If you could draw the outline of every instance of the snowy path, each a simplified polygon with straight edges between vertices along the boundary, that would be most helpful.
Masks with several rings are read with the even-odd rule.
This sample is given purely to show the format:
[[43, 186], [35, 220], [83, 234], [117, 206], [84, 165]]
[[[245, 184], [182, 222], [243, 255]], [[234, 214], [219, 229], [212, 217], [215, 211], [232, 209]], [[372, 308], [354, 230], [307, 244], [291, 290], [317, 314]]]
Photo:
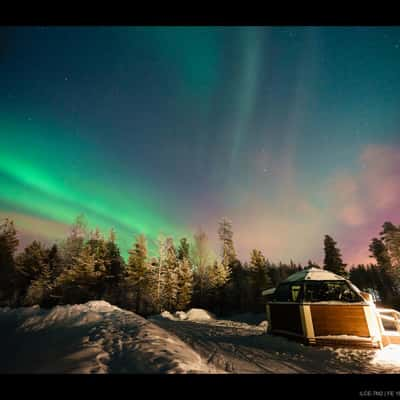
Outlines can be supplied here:
[[[382, 361], [377, 363], [377, 356], [387, 354], [387, 349], [382, 351], [346, 349], [318, 348], [303, 345], [278, 336], [266, 335], [262, 327], [237, 322], [220, 320], [214, 321], [174, 321], [157, 318], [154, 323], [177, 336], [192, 347], [208, 363], [221, 370], [231, 373], [384, 373], [400, 373], [400, 361], [396, 366], [391, 362], [383, 363], [384, 357], [380, 357]], [[400, 349], [395, 349], [396, 357], [399, 355]]]

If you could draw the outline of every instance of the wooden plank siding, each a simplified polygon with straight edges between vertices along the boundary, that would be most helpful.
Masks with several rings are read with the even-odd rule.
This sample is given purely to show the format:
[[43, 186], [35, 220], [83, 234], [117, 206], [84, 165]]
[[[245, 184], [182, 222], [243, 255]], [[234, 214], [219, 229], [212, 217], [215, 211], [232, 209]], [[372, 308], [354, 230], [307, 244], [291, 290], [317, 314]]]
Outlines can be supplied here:
[[370, 335], [369, 330], [362, 305], [321, 305], [311, 304], [310, 307], [315, 336], [340, 335], [347, 335], [363, 337], [369, 337]]
[[400, 345], [400, 336], [388, 335], [383, 334], [382, 337], [382, 342], [384, 346], [390, 345], [391, 344], [395, 344]]
[[300, 304], [296, 303], [278, 304], [271, 303], [269, 304], [271, 323], [271, 327], [272, 331], [283, 331], [292, 332], [303, 336], [303, 331], [300, 312]]

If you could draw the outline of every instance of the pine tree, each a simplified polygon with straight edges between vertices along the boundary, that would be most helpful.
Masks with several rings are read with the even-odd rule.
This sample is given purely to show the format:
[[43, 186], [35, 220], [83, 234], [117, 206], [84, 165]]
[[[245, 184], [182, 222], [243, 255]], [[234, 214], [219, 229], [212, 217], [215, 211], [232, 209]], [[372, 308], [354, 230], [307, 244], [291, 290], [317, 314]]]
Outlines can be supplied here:
[[219, 238], [222, 244], [222, 249], [221, 253], [222, 263], [225, 267], [229, 267], [231, 271], [231, 278], [226, 290], [227, 301], [229, 303], [228, 307], [233, 310], [240, 311], [244, 311], [244, 306], [246, 295], [246, 282], [248, 279], [240, 261], [237, 259], [233, 241], [233, 234], [232, 223], [224, 217], [219, 223], [218, 232]]
[[371, 264], [370, 269], [372, 277], [372, 281], [374, 282], [374, 286], [373, 286], [378, 292], [381, 300], [385, 300], [387, 296], [386, 294], [387, 292], [387, 288], [386, 290], [387, 285], [386, 283], [387, 277], [384, 271], [382, 270], [376, 265]]
[[301, 263], [298, 263], [297, 268], [298, 271], [302, 271], [304, 269]]
[[60, 290], [63, 303], [70, 304], [77, 304], [87, 302], [87, 301], [99, 299], [99, 295], [97, 292], [99, 281], [102, 278], [103, 272], [96, 270], [96, 255], [92, 253], [91, 247], [89, 245], [85, 245], [78, 256], [74, 257], [73, 264], [70, 268], [65, 268], [55, 282], [55, 286]]
[[222, 262], [215, 260], [213, 264], [210, 268], [209, 277], [210, 275], [210, 286], [208, 295], [209, 295], [210, 302], [209, 307], [215, 312], [219, 315], [224, 313], [226, 311], [226, 307], [230, 305], [227, 302], [227, 296], [230, 294], [227, 290], [228, 285], [231, 278], [231, 271], [229, 266], [225, 266]]
[[188, 242], [186, 238], [181, 238], [179, 246], [177, 251], [178, 267], [178, 282], [177, 301], [176, 306], [177, 310], [184, 310], [190, 304], [192, 300], [193, 290], [193, 274], [192, 265], [190, 259], [190, 247]]
[[81, 214], [76, 217], [76, 218], [74, 222], [71, 227], [71, 232], [70, 236], [74, 238], [80, 238], [85, 239], [87, 238], [88, 226], [86, 218], [84, 215], [85, 214]]
[[51, 280], [55, 280], [62, 270], [62, 261], [58, 250], [58, 246], [54, 243], [48, 252], [48, 263], [51, 274]]
[[358, 267], [352, 266], [350, 269], [349, 274], [349, 278], [356, 286], [362, 290], [366, 289], [370, 287], [371, 287], [370, 282], [368, 278], [368, 272], [364, 264], [360, 264], [356, 266]]
[[160, 266], [160, 259], [157, 257], [152, 257], [149, 263], [149, 283], [148, 288], [149, 306], [149, 313], [159, 313], [161, 310], [161, 298], [162, 280], [162, 276]]
[[169, 311], [174, 311], [176, 307], [178, 288], [178, 263], [176, 251], [173, 242], [173, 238], [167, 238], [166, 241], [165, 267], [164, 272], [164, 278], [162, 294], [162, 301], [163, 309]]
[[253, 302], [255, 311], [263, 311], [264, 305], [264, 300], [262, 295], [262, 291], [268, 288], [272, 287], [272, 282], [270, 278], [267, 274], [267, 266], [265, 258], [261, 251], [255, 249], [251, 251], [250, 260], [251, 281]]
[[124, 261], [120, 254], [120, 251], [116, 242], [116, 235], [115, 231], [111, 228], [108, 240], [105, 244], [105, 265], [106, 271], [104, 279], [105, 279], [105, 286], [104, 299], [112, 304], [116, 304], [122, 301], [122, 288], [123, 274], [125, 270]]
[[86, 246], [90, 248], [90, 253], [94, 256], [95, 262], [95, 270], [98, 276], [97, 282], [95, 290], [99, 298], [102, 299], [106, 293], [108, 281], [107, 260], [107, 248], [106, 243], [104, 237], [97, 227], [94, 231], [90, 232], [90, 239], [86, 242]]
[[51, 300], [50, 295], [53, 289], [52, 271], [51, 271], [49, 263], [43, 263], [40, 273], [36, 278], [37, 279], [32, 280], [29, 286], [23, 302], [24, 306], [30, 306], [38, 304], [43, 307], [47, 307], [53, 305], [52, 298]]
[[83, 249], [87, 238], [87, 223], [85, 218], [83, 214], [80, 214], [75, 220], [71, 227], [69, 236], [67, 238], [61, 245], [60, 247], [62, 259], [64, 264], [63, 268], [71, 268]]
[[43, 291], [43, 298], [41, 304], [45, 307], [49, 307], [57, 305], [59, 301], [60, 297], [55, 290], [55, 282], [58, 277], [62, 272], [63, 268], [63, 262], [56, 244], [53, 244], [47, 253], [47, 263], [49, 270], [50, 277], [51, 278], [47, 279], [46, 271], [42, 272], [41, 279], [45, 282], [41, 283], [42, 287], [47, 289]]
[[274, 287], [276, 287], [280, 282], [280, 275], [279, 271], [277, 267], [274, 263], [271, 263], [267, 258], [266, 263], [266, 268], [268, 277], [271, 279], [272, 285]]
[[189, 258], [186, 257], [182, 259], [178, 259], [178, 270], [177, 289], [177, 293], [176, 310], [185, 310], [191, 302], [193, 293], [193, 273]]
[[232, 224], [228, 219], [223, 218], [220, 222], [218, 231], [219, 237], [222, 243], [222, 260], [223, 264], [227, 266], [231, 266], [236, 260], [236, 253], [234, 248], [233, 239], [233, 235]]
[[4, 219], [0, 226], [0, 236], [1, 240], [5, 242], [11, 254], [15, 253], [18, 247], [19, 243], [19, 241], [17, 237], [17, 232], [13, 221], [7, 218], [5, 219]]
[[182, 238], [180, 241], [180, 243], [177, 252], [177, 256], [179, 260], [189, 259], [190, 257], [190, 247], [189, 243], [186, 238]]
[[373, 238], [370, 245], [369, 244], [369, 249], [372, 254], [372, 256], [370, 256], [375, 258], [378, 266], [383, 270], [388, 271], [391, 269], [391, 262], [390, 257], [384, 243], [381, 239], [375, 238]]
[[17, 256], [16, 261], [16, 268], [17, 274], [16, 276], [18, 284], [18, 296], [20, 301], [24, 302], [24, 299], [29, 288], [33, 283], [40, 278], [42, 274], [46, 271], [46, 278], [50, 280], [51, 276], [47, 276], [50, 272], [48, 256], [48, 251], [39, 241], [34, 241], [26, 247], [22, 253]]
[[311, 260], [308, 260], [307, 267], [306, 267], [307, 269], [314, 268], [321, 268], [317, 263]]
[[194, 243], [191, 250], [191, 256], [190, 256], [194, 271], [194, 290], [195, 302], [198, 306], [203, 307], [206, 305], [207, 296], [211, 286], [211, 267], [213, 263], [213, 257], [209, 247], [207, 235], [204, 231], [199, 230], [194, 236]]
[[272, 284], [271, 280], [266, 272], [267, 264], [264, 256], [260, 250], [255, 249], [251, 252], [250, 259], [250, 267], [255, 277], [255, 281], [257, 282], [257, 286], [263, 290], [269, 288]]
[[143, 302], [149, 282], [149, 265], [147, 259], [147, 243], [144, 235], [138, 235], [132, 248], [129, 252], [129, 257], [127, 265], [125, 281], [129, 289], [133, 290], [134, 298], [134, 308], [137, 313], [141, 313], [143, 308]]
[[163, 293], [165, 281], [166, 259], [166, 240], [164, 236], [160, 235], [157, 241], [158, 248], [158, 252], [159, 258], [152, 261], [150, 276], [151, 276], [150, 283], [150, 291], [152, 294], [153, 302], [156, 312], [161, 312], [163, 305]]
[[396, 293], [395, 284], [393, 281], [391, 260], [383, 240], [377, 238], [373, 238], [370, 245], [369, 244], [369, 249], [372, 255], [370, 256], [375, 258], [379, 272], [380, 279], [382, 283], [382, 288], [380, 292], [382, 298], [386, 303], [390, 303], [392, 298]]
[[386, 253], [390, 260], [390, 264], [387, 264], [387, 272], [390, 276], [394, 285], [394, 291], [396, 295], [400, 293], [400, 227], [396, 226], [390, 222], [385, 222], [383, 225], [383, 230], [381, 233], [382, 240], [384, 244], [386, 249]]
[[347, 276], [346, 269], [345, 271], [346, 264], [343, 263], [342, 258], [340, 251], [336, 246], [337, 243], [328, 235], [325, 235], [324, 244], [325, 257], [324, 260], [324, 269], [328, 270], [336, 274], [343, 276]]
[[232, 262], [226, 266], [226, 259], [225, 262], [222, 258], [222, 263], [226, 269], [229, 267], [230, 271], [230, 279], [228, 284], [226, 287], [226, 292], [227, 306], [231, 311], [240, 312], [246, 312], [246, 304], [249, 298], [248, 288], [250, 280], [248, 270], [244, 267], [240, 261], [236, 259]]
[[0, 223], [0, 304], [4, 303], [8, 305], [14, 304], [15, 300], [13, 297], [16, 293], [16, 269], [14, 256], [19, 244], [19, 242], [14, 224], [12, 220], [6, 219]]
[[[116, 261], [120, 262], [120, 251], [117, 244], [116, 239], [116, 234], [114, 230], [115, 229], [111, 229], [109, 233], [109, 236], [105, 246], [106, 250], [106, 257], [108, 264], [112, 263], [113, 260], [118, 260]], [[120, 270], [119, 270], [114, 273], [116, 274], [120, 272], [122, 271]], [[111, 269], [111, 274], [114, 275], [112, 268]]]
[[225, 266], [223, 263], [216, 260], [213, 265], [211, 271], [210, 275], [210, 279], [211, 287], [214, 289], [218, 289], [223, 287], [229, 282], [231, 275], [231, 271], [229, 266]]
[[114, 229], [115, 228], [111, 228], [109, 234], [109, 239], [108, 241], [114, 244], [116, 244], [116, 233]]

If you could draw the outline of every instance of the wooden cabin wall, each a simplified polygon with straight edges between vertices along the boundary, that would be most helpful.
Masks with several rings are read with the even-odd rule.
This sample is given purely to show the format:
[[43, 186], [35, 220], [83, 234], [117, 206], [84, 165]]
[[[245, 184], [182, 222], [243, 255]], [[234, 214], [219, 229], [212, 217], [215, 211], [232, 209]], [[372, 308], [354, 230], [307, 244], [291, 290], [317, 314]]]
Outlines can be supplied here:
[[311, 303], [310, 307], [315, 336], [338, 335], [351, 335], [363, 337], [369, 337], [370, 335], [367, 323], [362, 305], [313, 305]]
[[300, 304], [295, 303], [281, 304], [277, 304], [271, 303], [269, 305], [272, 330], [282, 330], [292, 332], [303, 336], [303, 331], [301, 319], [300, 308]]

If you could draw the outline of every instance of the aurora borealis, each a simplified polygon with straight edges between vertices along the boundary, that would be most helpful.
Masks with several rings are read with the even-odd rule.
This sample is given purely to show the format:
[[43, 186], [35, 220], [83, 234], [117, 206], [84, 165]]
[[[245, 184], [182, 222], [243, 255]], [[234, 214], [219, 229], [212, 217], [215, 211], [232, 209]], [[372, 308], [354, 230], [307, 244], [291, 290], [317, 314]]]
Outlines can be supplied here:
[[0, 33], [0, 216], [15, 219], [23, 244], [35, 237], [50, 242], [64, 236], [75, 216], [84, 212], [92, 228], [97, 226], [105, 232], [114, 226], [122, 249], [126, 251], [137, 233], [144, 233], [154, 240], [160, 232], [177, 237], [190, 235], [200, 227], [206, 231], [217, 250], [217, 221], [225, 216], [233, 221], [237, 251], [244, 261], [252, 248], [260, 248], [270, 260], [306, 262], [309, 258], [321, 262], [323, 234], [331, 234], [337, 241], [347, 263], [369, 262], [368, 245], [386, 219], [400, 224], [400, 27], [96, 27], [1, 27]]

